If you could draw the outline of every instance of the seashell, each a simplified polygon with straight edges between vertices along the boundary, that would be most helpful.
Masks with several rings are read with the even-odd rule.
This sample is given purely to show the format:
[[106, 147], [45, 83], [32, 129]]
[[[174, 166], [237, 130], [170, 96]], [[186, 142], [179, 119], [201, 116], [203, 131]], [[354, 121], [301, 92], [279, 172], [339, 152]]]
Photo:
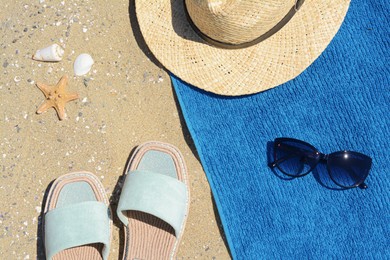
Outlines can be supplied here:
[[61, 61], [64, 53], [64, 50], [57, 44], [53, 44], [49, 46], [42, 49], [37, 50], [33, 56], [32, 55], [32, 59], [40, 61]]
[[89, 54], [83, 53], [85, 54], [80, 54], [76, 59], [74, 63], [74, 71], [75, 75], [80, 76], [87, 74], [90, 70], [93, 64], [94, 64], [94, 60], [92, 58]]

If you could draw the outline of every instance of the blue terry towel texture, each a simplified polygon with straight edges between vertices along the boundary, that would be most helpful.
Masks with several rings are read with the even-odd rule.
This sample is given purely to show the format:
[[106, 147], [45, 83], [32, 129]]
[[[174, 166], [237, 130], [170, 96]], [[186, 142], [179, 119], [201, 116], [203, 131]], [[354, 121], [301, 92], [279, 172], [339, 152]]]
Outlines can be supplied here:
[[[187, 125], [194, 141], [213, 193], [222, 222], [232, 256], [236, 259], [333, 259], [390, 259], [390, 170], [390, 89], [389, 85], [390, 35], [390, 0], [353, 0], [341, 29], [326, 50], [308, 69], [295, 79], [273, 89], [253, 95], [238, 97], [224, 97], [204, 92], [187, 84], [172, 75], [172, 80]], [[371, 173], [367, 179], [368, 189], [337, 190], [326, 182], [327, 172], [323, 169], [298, 179], [288, 180], [272, 172], [267, 166], [270, 142], [276, 137], [292, 137], [309, 142], [325, 153], [343, 150], [352, 150], [364, 153], [374, 158]]]

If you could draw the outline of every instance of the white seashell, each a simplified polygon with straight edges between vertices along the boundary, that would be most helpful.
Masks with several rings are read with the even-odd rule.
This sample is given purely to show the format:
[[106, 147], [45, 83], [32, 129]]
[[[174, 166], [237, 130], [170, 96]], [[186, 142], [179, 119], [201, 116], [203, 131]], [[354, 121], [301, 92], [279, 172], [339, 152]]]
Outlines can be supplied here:
[[40, 61], [61, 61], [64, 53], [64, 50], [57, 44], [53, 44], [49, 46], [42, 49], [37, 50], [35, 54], [32, 57], [32, 59]]
[[21, 77], [20, 76], [16, 76], [15, 75], [14, 80], [16, 83], [20, 81], [21, 81]]
[[87, 74], [90, 70], [93, 64], [94, 64], [94, 60], [92, 58], [89, 54], [83, 53], [85, 54], [80, 54], [76, 59], [74, 63], [74, 71], [75, 75], [80, 76]]

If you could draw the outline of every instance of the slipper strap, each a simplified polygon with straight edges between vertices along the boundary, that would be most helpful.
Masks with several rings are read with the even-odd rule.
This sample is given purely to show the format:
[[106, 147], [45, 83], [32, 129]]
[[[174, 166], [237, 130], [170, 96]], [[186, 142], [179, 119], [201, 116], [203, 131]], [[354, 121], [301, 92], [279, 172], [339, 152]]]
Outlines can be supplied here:
[[101, 202], [95, 201], [88, 201], [53, 209], [46, 213], [45, 218], [45, 242], [46, 258], [51, 260], [54, 255], [62, 251], [73, 247], [96, 243], [104, 243], [103, 254], [103, 259], [107, 259], [109, 251], [110, 235], [110, 211], [107, 205]]
[[184, 183], [172, 177], [163, 174], [146, 171], [137, 170], [127, 174], [125, 182], [123, 186], [117, 210], [117, 214], [120, 220], [128, 227], [128, 219], [122, 212], [129, 210], [141, 211], [157, 217], [163, 220], [174, 228], [176, 237], [179, 237], [187, 211], [187, 189]]

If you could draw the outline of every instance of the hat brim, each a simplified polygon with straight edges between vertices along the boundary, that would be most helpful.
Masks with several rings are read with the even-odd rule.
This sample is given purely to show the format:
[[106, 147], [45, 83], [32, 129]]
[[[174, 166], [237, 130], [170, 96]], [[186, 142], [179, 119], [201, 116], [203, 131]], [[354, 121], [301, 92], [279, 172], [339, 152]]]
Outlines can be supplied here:
[[267, 39], [253, 46], [241, 49], [224, 49], [212, 46], [207, 43], [193, 30], [186, 17], [183, 0], [135, 0], [136, 14], [140, 29], [146, 43], [153, 54], [165, 68], [186, 82], [194, 86], [213, 93], [224, 95], [234, 96], [257, 93], [277, 86], [294, 78], [304, 71], [326, 48], [341, 26], [350, 4], [350, 0], [306, 0], [300, 9], [284, 27]]

